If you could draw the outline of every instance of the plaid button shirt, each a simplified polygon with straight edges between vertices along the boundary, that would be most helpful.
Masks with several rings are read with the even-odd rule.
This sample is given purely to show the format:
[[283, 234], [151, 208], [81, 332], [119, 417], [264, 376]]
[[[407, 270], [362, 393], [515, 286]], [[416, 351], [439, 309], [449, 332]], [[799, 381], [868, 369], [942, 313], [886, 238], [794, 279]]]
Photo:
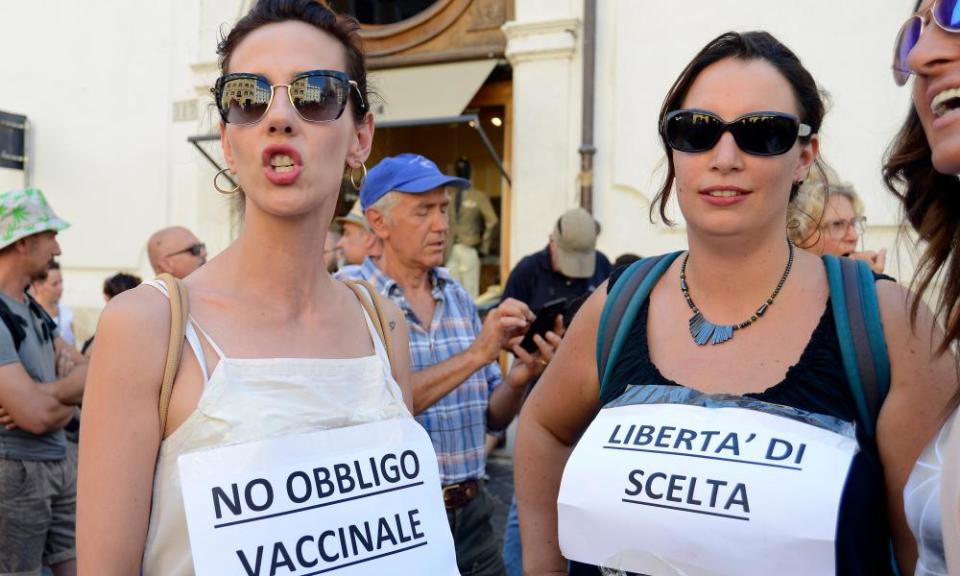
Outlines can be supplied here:
[[[369, 257], [362, 265], [346, 267], [336, 274], [339, 279], [362, 279], [372, 283], [378, 291], [396, 303], [404, 313], [409, 326], [411, 367], [414, 372], [430, 367], [466, 350], [480, 334], [481, 324], [474, 304], [468, 293], [442, 268], [434, 268], [431, 273], [432, 294], [437, 304], [429, 325], [424, 325], [414, 312], [399, 285], [380, 270]], [[489, 395], [502, 381], [499, 365], [494, 361], [471, 375], [455, 389], [416, 417], [429, 434], [438, 457], [441, 481], [444, 485], [482, 477], [485, 471], [484, 445], [486, 429], [486, 414]]]

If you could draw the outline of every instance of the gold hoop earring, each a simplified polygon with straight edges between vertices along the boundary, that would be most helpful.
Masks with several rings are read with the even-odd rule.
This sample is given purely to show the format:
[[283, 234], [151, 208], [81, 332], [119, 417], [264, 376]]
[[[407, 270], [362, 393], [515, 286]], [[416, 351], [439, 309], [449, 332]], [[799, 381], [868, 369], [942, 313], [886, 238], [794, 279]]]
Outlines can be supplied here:
[[[225, 175], [230, 169], [226, 168], [219, 171], [214, 177], [213, 181], [213, 185], [217, 192], [224, 195], [230, 195], [235, 193], [240, 190], [240, 185], [235, 183], [234, 188], [230, 189], [221, 188], [218, 183], [218, 179], [221, 175]], [[232, 183], [234, 183], [232, 179], [227, 175], [228, 180]]]
[[361, 170], [361, 174], [359, 183], [357, 183], [355, 176], [355, 172], [358, 167], [351, 167], [349, 171], [349, 179], [352, 186], [357, 192], [359, 192], [367, 176], [367, 170], [364, 163], [362, 161], [359, 167]]

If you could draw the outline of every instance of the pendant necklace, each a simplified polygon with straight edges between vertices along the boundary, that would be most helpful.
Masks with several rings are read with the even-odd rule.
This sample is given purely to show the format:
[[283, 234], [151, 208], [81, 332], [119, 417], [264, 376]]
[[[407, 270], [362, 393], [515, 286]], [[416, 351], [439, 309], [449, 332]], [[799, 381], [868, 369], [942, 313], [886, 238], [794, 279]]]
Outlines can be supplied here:
[[723, 343], [733, 338], [734, 332], [743, 329], [757, 321], [773, 303], [783, 286], [791, 270], [794, 259], [794, 245], [788, 241], [789, 257], [784, 272], [772, 294], [756, 311], [750, 318], [738, 324], [726, 325], [719, 325], [707, 320], [695, 304], [690, 296], [686, 279], [686, 268], [689, 256], [689, 252], [685, 255], [680, 272], [680, 287], [687, 304], [694, 314], [689, 321], [689, 330], [696, 344], [701, 346], [709, 344], [714, 345]]

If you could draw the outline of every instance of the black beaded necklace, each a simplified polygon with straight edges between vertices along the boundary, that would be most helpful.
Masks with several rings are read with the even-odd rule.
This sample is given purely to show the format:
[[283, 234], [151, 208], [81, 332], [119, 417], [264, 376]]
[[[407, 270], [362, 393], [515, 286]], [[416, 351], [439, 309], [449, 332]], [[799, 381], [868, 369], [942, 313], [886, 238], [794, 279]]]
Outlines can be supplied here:
[[687, 304], [694, 314], [689, 321], [689, 327], [691, 335], [696, 343], [701, 346], [708, 344], [715, 345], [731, 340], [735, 331], [743, 329], [757, 321], [773, 303], [783, 286], [791, 270], [794, 259], [794, 245], [788, 241], [789, 253], [788, 262], [781, 278], [771, 295], [756, 311], [750, 318], [738, 324], [728, 325], [718, 325], [707, 320], [695, 304], [690, 296], [686, 279], [686, 268], [689, 255], [689, 251], [684, 257], [681, 268], [680, 277], [680, 287]]

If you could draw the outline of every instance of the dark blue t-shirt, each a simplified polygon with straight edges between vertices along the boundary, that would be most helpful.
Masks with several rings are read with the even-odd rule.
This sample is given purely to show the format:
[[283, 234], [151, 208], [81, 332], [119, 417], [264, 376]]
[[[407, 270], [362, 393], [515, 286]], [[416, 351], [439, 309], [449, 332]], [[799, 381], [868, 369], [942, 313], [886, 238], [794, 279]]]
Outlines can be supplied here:
[[612, 268], [606, 256], [598, 250], [596, 254], [596, 267], [592, 277], [580, 279], [570, 278], [554, 270], [551, 263], [549, 247], [521, 259], [508, 278], [502, 298], [514, 298], [525, 303], [533, 310], [540, 309], [547, 303], [560, 298], [566, 299], [571, 304], [593, 292], [610, 275]]

